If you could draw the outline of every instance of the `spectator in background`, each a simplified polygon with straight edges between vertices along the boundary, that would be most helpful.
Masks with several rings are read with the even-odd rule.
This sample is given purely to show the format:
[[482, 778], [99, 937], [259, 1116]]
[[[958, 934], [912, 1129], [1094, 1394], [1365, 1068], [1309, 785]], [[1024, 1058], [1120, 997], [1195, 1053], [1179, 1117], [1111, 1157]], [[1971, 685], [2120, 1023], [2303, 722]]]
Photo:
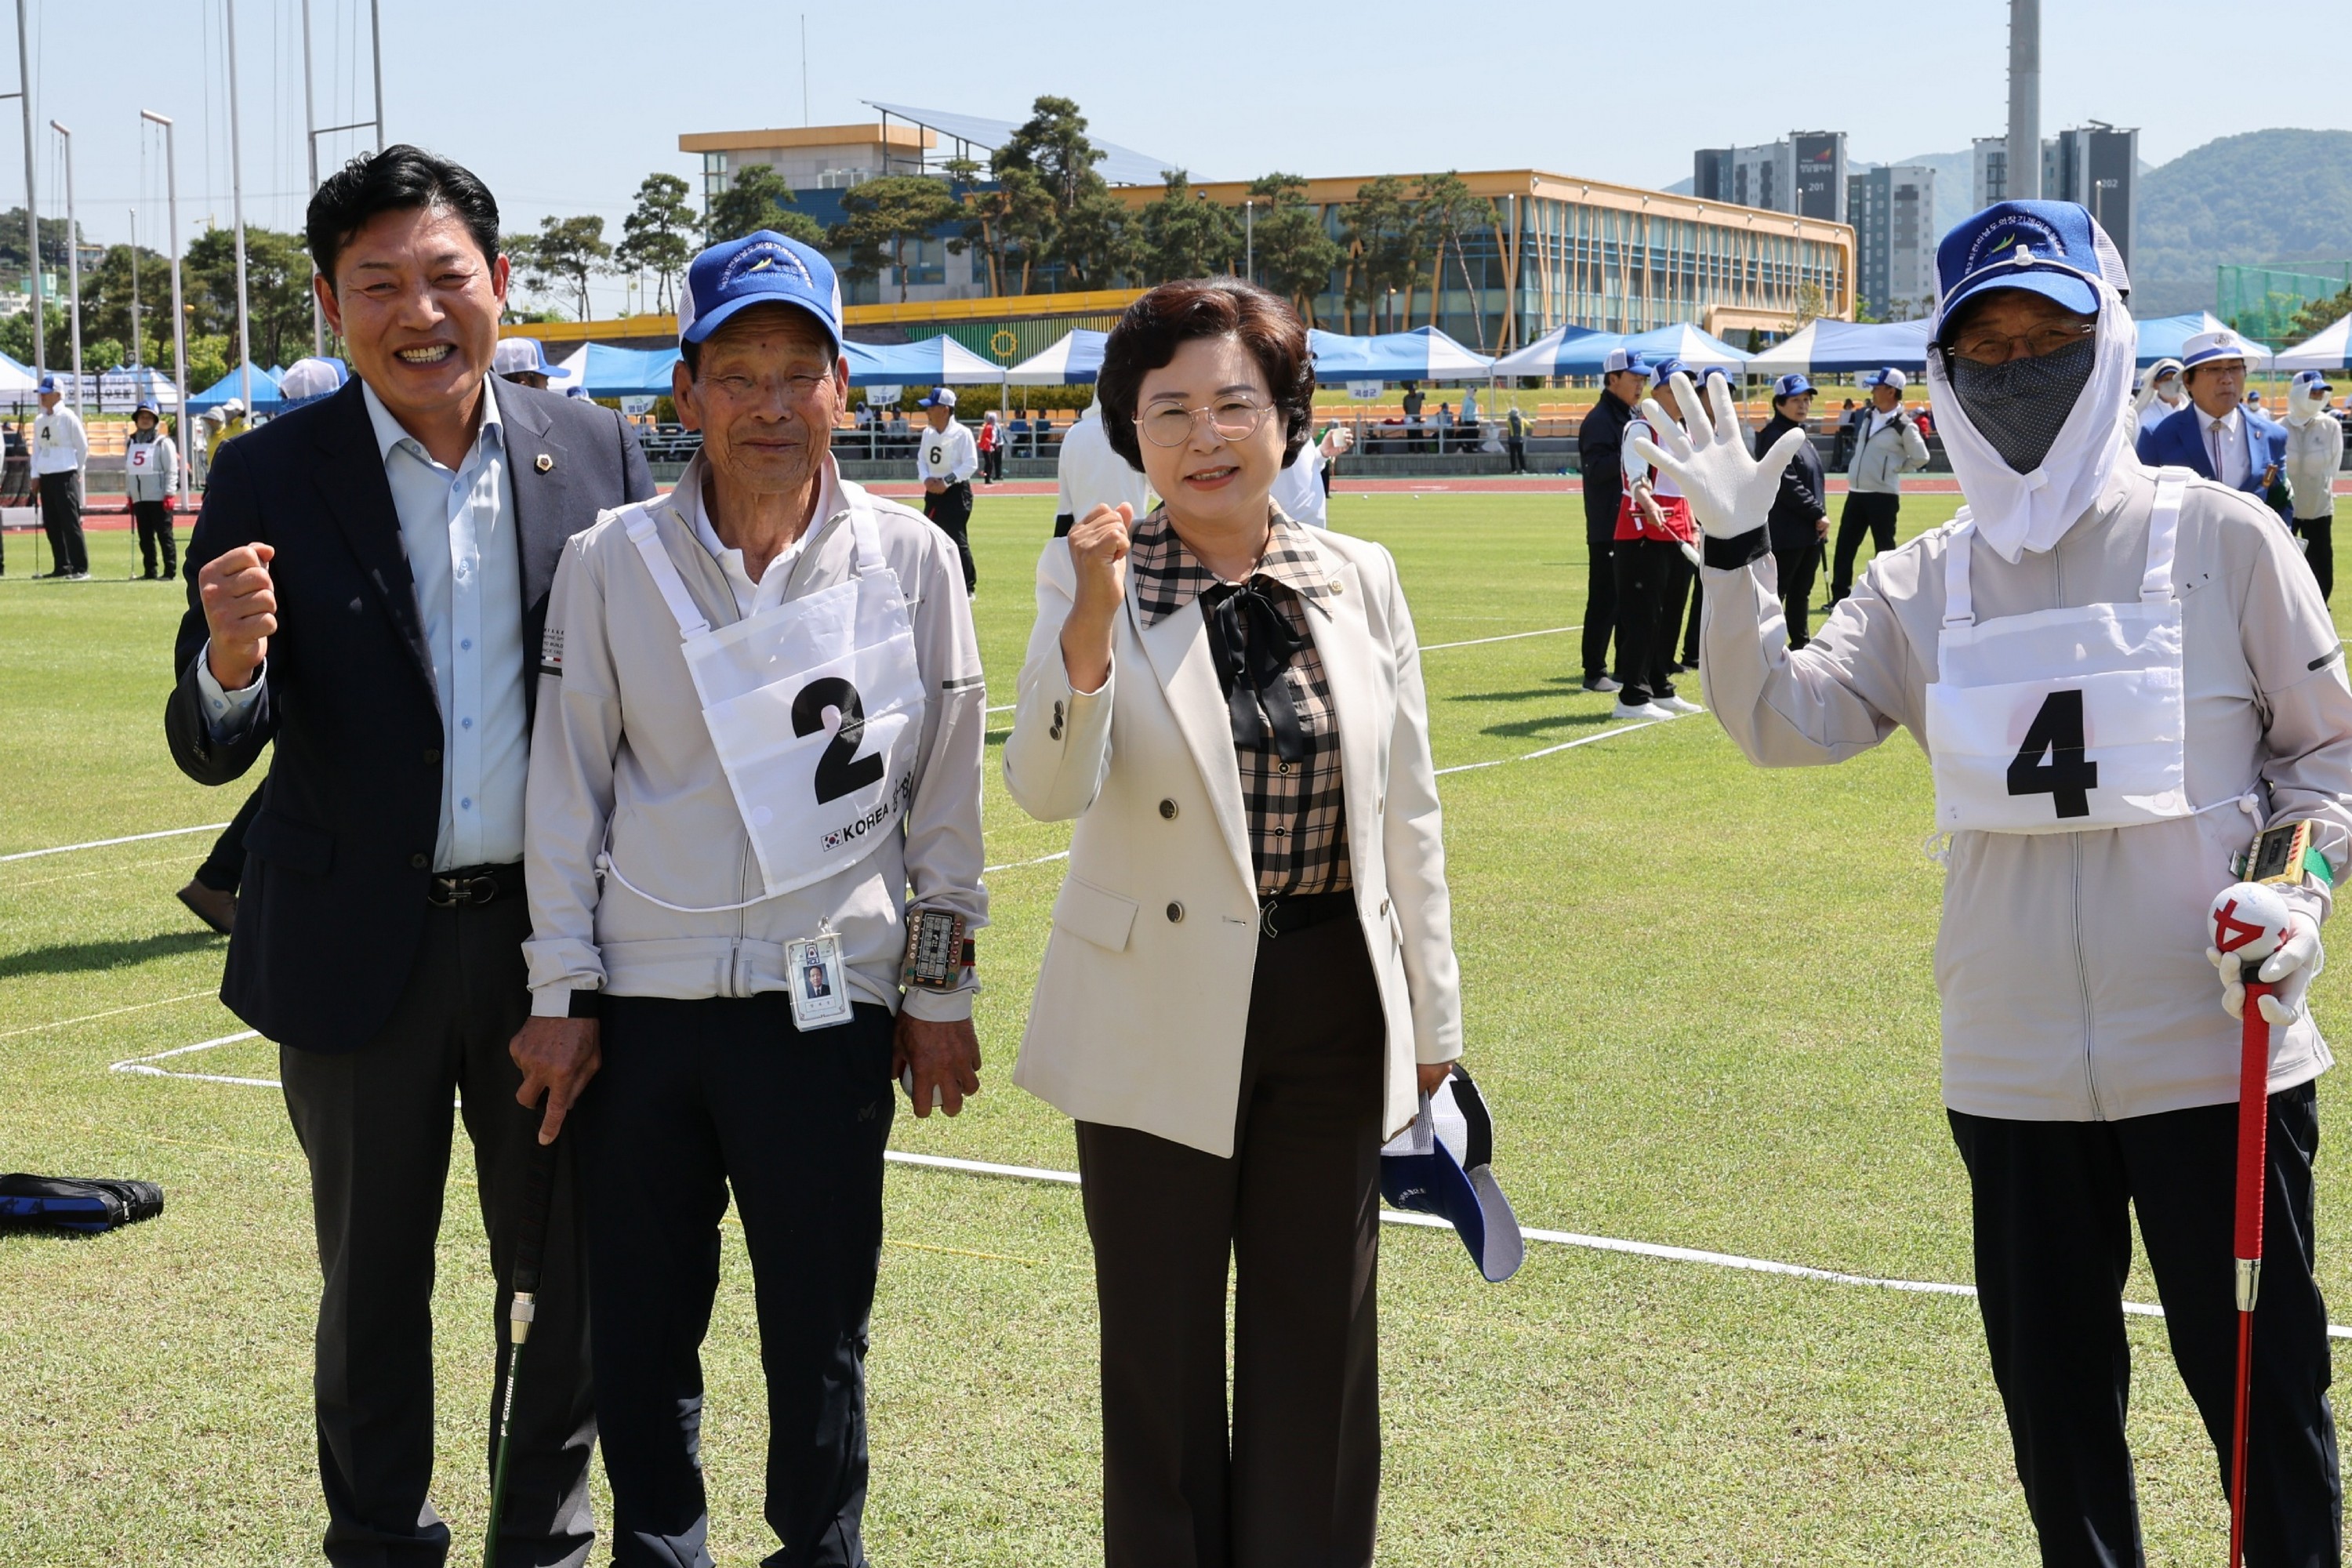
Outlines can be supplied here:
[[239, 399], [231, 396], [216, 407], [217, 424], [206, 445], [206, 466], [207, 477], [222, 445], [246, 432], [248, 427], [245, 406]]
[[1465, 389], [1463, 407], [1460, 416], [1460, 423], [1475, 433], [1479, 421], [1479, 416], [1476, 389], [1474, 384]]
[[[1128, 505], [1130, 518], [1143, 518], [1150, 510], [1148, 485], [1143, 474], [1115, 449], [1103, 426], [1099, 400], [1089, 404], [1063, 439], [1057, 453], [1058, 492], [1054, 537], [1066, 538], [1076, 521], [1100, 506]], [[1022, 422], [1014, 421], [1013, 429], [1022, 429]]]
[[957, 397], [951, 387], [937, 387], [919, 405], [926, 413], [928, 427], [918, 442], [917, 474], [925, 488], [923, 513], [955, 543], [961, 558], [963, 579], [968, 594], [976, 587], [976, 567], [967, 533], [973, 500], [970, 481], [979, 466], [979, 456], [971, 431], [954, 417]]
[[1613, 552], [1621, 496], [1621, 451], [1625, 427], [1648, 383], [1649, 367], [1623, 347], [1610, 350], [1604, 361], [1603, 392], [1579, 427], [1578, 456], [1588, 553], [1588, 594], [1582, 626], [1582, 689], [1596, 693], [1615, 693], [1620, 684], [1608, 674], [1612, 634], [1616, 628], [1617, 609]]
[[161, 432], [159, 408], [152, 396], [142, 395], [132, 415], [133, 428], [125, 448], [126, 491], [136, 523], [143, 569], [142, 580], [158, 581], [158, 552], [162, 567], [160, 581], [175, 579], [178, 555], [171, 505], [177, 488], [178, 454], [174, 443]]
[[2291, 500], [2290, 529], [2302, 542], [2305, 558], [2325, 600], [2332, 595], [2332, 531], [2335, 477], [2341, 468], [2345, 439], [2344, 426], [2326, 413], [2333, 388], [2325, 373], [2307, 369], [2294, 374], [2289, 390], [2284, 469]]
[[1528, 472], [1525, 444], [1528, 418], [1515, 403], [1507, 411], [1507, 419], [1506, 451], [1508, 458], [1507, 471], [1513, 473]]
[[1846, 398], [1843, 405], [1832, 459], [1832, 467], [1842, 471], [1850, 466], [1857, 431], [1864, 415], [1853, 398]]
[[493, 353], [493, 373], [505, 381], [539, 390], [546, 390], [556, 368], [547, 361], [540, 340], [527, 337], [501, 339]]
[[2150, 365], [2134, 395], [2137, 434], [2143, 437], [2186, 405], [2186, 394], [2181, 380], [2181, 366], [2179, 359], [2164, 358]]
[[87, 549], [80, 519], [89, 444], [82, 422], [76, 411], [64, 405], [58, 378], [49, 374], [39, 383], [38, 396], [42, 413], [36, 418], [31, 467], [38, 490], [42, 521], [51, 547], [54, 566], [47, 577], [78, 581], [89, 577]]
[[1403, 384], [1402, 410], [1409, 436], [1406, 447], [1407, 453], [1418, 453], [1423, 449], [1420, 438], [1424, 427], [1423, 412], [1425, 398], [1414, 382], [1408, 381]]
[[[1769, 541], [1790, 648], [1802, 648], [1810, 639], [1810, 597], [1829, 527], [1824, 501], [1825, 485], [1821, 458], [1809, 439], [1782, 470], [1769, 519]], [[1773, 415], [1755, 437], [1754, 449], [1760, 462], [1788, 430], [1806, 428], [1815, 389], [1804, 374], [1781, 375], [1774, 386]]]
[[[1633, 437], [1658, 440], [1646, 416], [1635, 413], [1621, 433], [1619, 507], [1613, 525], [1619, 692], [1612, 718], [1656, 721], [1703, 710], [1675, 693], [1668, 663], [1679, 621], [1679, 598], [1669, 606], [1668, 592], [1690, 568], [1685, 552], [1693, 537], [1687, 504], [1672, 477], [1654, 472], [1630, 444]], [[1683, 369], [1679, 361], [1666, 360], [1649, 373], [1649, 395], [1669, 419], [1684, 417], [1666, 377]]]
[[975, 440], [981, 461], [980, 475], [982, 482], [992, 484], [1002, 478], [1002, 447], [1003, 436], [996, 411], [988, 411]]
[[[5, 457], [0, 457], [0, 502], [10, 505], [22, 504], [30, 489], [29, 459], [20, 426], [9, 425], [0, 428], [0, 450], [5, 450]], [[5, 576], [5, 531], [0, 531], [0, 576]]]
[[1857, 551], [1865, 532], [1873, 539], [1874, 553], [1893, 551], [1896, 539], [1902, 475], [1926, 468], [1929, 454], [1914, 416], [1903, 408], [1901, 399], [1908, 379], [1901, 369], [1887, 367], [1870, 379], [1871, 405], [1860, 412], [1848, 475], [1849, 486], [1838, 528], [1832, 586], [1832, 605], [1850, 593]]
[[1441, 402], [1434, 422], [1436, 432], [1436, 449], [1441, 456], [1453, 449], [1453, 435], [1455, 420], [1449, 403]]

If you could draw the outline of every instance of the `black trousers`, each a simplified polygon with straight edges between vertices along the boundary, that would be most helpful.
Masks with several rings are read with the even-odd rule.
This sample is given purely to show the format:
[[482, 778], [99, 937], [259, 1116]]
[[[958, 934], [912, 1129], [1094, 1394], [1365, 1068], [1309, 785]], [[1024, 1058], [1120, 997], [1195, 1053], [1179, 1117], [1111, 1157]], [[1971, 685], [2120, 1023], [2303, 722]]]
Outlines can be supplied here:
[[1507, 436], [1505, 441], [1509, 472], [1517, 473], [1527, 471], [1526, 450], [1524, 437], [1517, 436]]
[[1596, 679], [1608, 673], [1611, 639], [1616, 625], [1617, 595], [1613, 539], [1604, 536], [1594, 538], [1588, 530], [1588, 597], [1581, 631], [1582, 668], [1585, 679]]
[[157, 557], [160, 550], [163, 578], [169, 579], [176, 575], [177, 550], [173, 514], [169, 501], [133, 501], [132, 509], [136, 523], [144, 574], [150, 578], [157, 575]]
[[864, 1367], [882, 1235], [883, 1155], [894, 1115], [893, 1017], [885, 1007], [858, 1005], [849, 1024], [799, 1035], [783, 992], [741, 999], [607, 998], [601, 1070], [575, 1110], [587, 1212], [599, 1424], [614, 1506], [614, 1562], [623, 1567], [708, 1568], [708, 1512], [698, 1444], [704, 1386], [699, 1358], [720, 1270], [719, 1225], [732, 1192], [751, 1258], [769, 1410], [765, 1517], [782, 1547], [764, 1561], [773, 1568], [864, 1568], [861, 1525], [868, 1470]]
[[2329, 515], [2313, 519], [2296, 519], [2291, 522], [2291, 531], [2305, 541], [2305, 559], [2318, 584], [2325, 601], [2332, 595], [2333, 570], [2332, 530], [2333, 516]]
[[1849, 492], [1842, 510], [1836, 535], [1831, 601], [1833, 605], [1851, 592], [1857, 550], [1866, 531], [1872, 540], [1875, 554], [1895, 548], [1900, 496], [1893, 493]]
[[1669, 608], [1664, 623], [1670, 649], [1678, 629], [1681, 633], [1680, 664], [1694, 670], [1699, 663], [1699, 637], [1703, 613], [1703, 590], [1696, 566], [1677, 550], [1678, 571], [1669, 585]]
[[[1384, 1022], [1359, 923], [1344, 917], [1259, 942], [1243, 1058], [1234, 1156], [1225, 1159], [1133, 1129], [1080, 1121], [1076, 1131], [1084, 1206], [1095, 1256], [1100, 1320], [1107, 1568], [1367, 1568], [1373, 1559], [1380, 1462], [1376, 1280]], [[1226, 1305], [1229, 1272], [1234, 1280], [1233, 1407], [1227, 1417]]]
[[69, 471], [40, 475], [37, 483], [42, 522], [51, 548], [54, 572], [59, 574], [79, 574], [88, 573], [88, 556], [81, 521], [80, 474]]
[[1810, 598], [1821, 560], [1822, 547], [1816, 542], [1793, 551], [1773, 550], [1776, 571], [1790, 648], [1802, 647], [1810, 639]]
[[[2161, 1298], [2169, 1347], [2219, 1458], [2219, 1479], [2227, 1491], [2237, 1331], [2232, 1265], [2237, 1106], [2229, 1104], [2104, 1122], [2027, 1122], [1948, 1113], [1954, 1136], [1971, 1179], [1977, 1279], [1994, 1373], [2008, 1415], [2017, 1465], [2046, 1563], [2053, 1568], [2137, 1568], [2144, 1561], [2132, 1464], [2124, 1436], [2131, 1366], [2119, 1296], [2130, 1264], [2133, 1215]], [[2248, 1568], [2331, 1568], [2340, 1561], [2342, 1496], [2332, 1412], [2326, 1309], [2313, 1276], [2313, 1168], [2319, 1139], [2315, 1095], [2309, 1083], [2270, 1100], [2263, 1270], [2254, 1322], [2248, 1473]]]
[[1639, 539], [1614, 542], [1612, 563], [1615, 570], [1617, 679], [1622, 688], [1618, 700], [1631, 707], [1676, 694], [1668, 668], [1679, 619], [1668, 619], [1667, 595], [1689, 564], [1671, 541]]
[[[355, 1051], [330, 1054], [280, 1047], [280, 1069], [289, 1117], [308, 1160], [324, 1286], [315, 1342], [319, 1461], [330, 1517], [324, 1553], [339, 1568], [404, 1568], [446, 1562], [451, 1536], [427, 1495], [436, 1454], [431, 1297], [451, 1142], [453, 1092], [461, 1097], [498, 1291], [482, 1348], [496, 1342], [500, 1385], [508, 1371], [505, 1334], [522, 1187], [540, 1117], [515, 1103], [521, 1079], [507, 1050], [529, 1007], [520, 943], [530, 932], [526, 901], [515, 897], [478, 908], [428, 910], [424, 941], [405, 992], [382, 1033]], [[596, 1436], [588, 1365], [588, 1311], [571, 1140], [561, 1142], [537, 1315], [515, 1394], [509, 1493], [499, 1563], [573, 1568], [585, 1563], [594, 1540], [587, 1470]], [[484, 1418], [486, 1496], [497, 1391]]]
[[955, 542], [961, 556], [968, 594], [976, 588], [976, 566], [968, 537], [968, 527], [974, 503], [971, 488], [968, 481], [958, 481], [938, 493], [926, 492], [923, 509], [925, 515]]
[[212, 849], [194, 875], [194, 880], [211, 890], [234, 894], [240, 889], [247, 857], [244, 836], [259, 808], [266, 785], [255, 787], [233, 819], [212, 846]]

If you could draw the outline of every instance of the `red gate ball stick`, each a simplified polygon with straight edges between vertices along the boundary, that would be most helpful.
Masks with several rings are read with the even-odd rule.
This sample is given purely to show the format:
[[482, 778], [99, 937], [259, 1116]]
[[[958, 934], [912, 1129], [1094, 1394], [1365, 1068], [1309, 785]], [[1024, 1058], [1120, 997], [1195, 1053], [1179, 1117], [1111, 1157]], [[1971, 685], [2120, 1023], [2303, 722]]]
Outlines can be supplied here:
[[2231, 1568], [2242, 1568], [2245, 1529], [2249, 1406], [2253, 1317], [2259, 1289], [2266, 1162], [2267, 1090], [2271, 1026], [2263, 1015], [2260, 1002], [2274, 989], [2256, 978], [2260, 964], [2285, 940], [2291, 914], [2284, 899], [2273, 887], [2242, 881], [2225, 889], [2212, 901], [2211, 924], [2215, 954], [2235, 959], [2243, 984], [2234, 1231], [2234, 1291], [2239, 1316], [2231, 1468]]

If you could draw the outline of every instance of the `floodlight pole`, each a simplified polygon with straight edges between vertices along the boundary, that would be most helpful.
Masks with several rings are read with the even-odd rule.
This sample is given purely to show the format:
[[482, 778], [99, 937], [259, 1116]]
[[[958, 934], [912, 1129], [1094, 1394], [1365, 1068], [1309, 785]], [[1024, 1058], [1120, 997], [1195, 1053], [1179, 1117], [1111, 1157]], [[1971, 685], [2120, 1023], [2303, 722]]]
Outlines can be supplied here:
[[79, 280], [79, 238], [76, 226], [71, 131], [53, 119], [48, 125], [64, 139], [67, 237], [68, 256], [69, 300], [69, 334], [72, 371], [75, 379], [74, 405], [78, 415], [84, 409]]
[[371, 0], [371, 37], [373, 75], [373, 100], [377, 153], [382, 153], [384, 144], [383, 112], [383, 86], [380, 14], [380, 0]]
[[130, 210], [130, 260], [131, 290], [131, 339], [129, 363], [134, 368], [142, 367], [141, 310], [138, 268], [137, 210], [135, 206]]
[[1245, 199], [1245, 256], [1244, 277], [1255, 282], [1254, 256], [1254, 199]]
[[[176, 200], [176, 171], [173, 119], [156, 112], [142, 110], [141, 119], [161, 125], [164, 132], [167, 174], [167, 206], [172, 267], [174, 380], [177, 405], [175, 414], [179, 437], [184, 445], [193, 442], [187, 416], [188, 394], [185, 351], [185, 318], [182, 300], [181, 259]], [[190, 501], [190, 461], [187, 450], [183, 450], [178, 467], [179, 510], [185, 510]]]
[[242, 208], [241, 139], [237, 89], [237, 65], [235, 24], [235, 0], [224, 0], [226, 25], [233, 201], [239, 364], [239, 399], [244, 416], [250, 421], [253, 414], [246, 237]]
[[44, 293], [38, 236], [38, 215], [37, 195], [35, 130], [29, 88], [26, 0], [16, 0], [16, 25], [20, 83], [18, 92], [0, 96], [16, 98], [20, 101], [25, 163], [30, 309], [32, 322], [33, 368], [37, 381], [46, 374]]
[[2007, 195], [2011, 200], [2037, 199], [2042, 195], [2042, 152], [2039, 122], [2040, 95], [2040, 0], [2011, 0]]
[[[310, 194], [315, 197], [319, 184], [312, 61], [311, 9], [310, 0], [302, 0], [301, 7], [306, 137]], [[317, 290], [313, 288], [310, 291], [313, 318], [313, 354], [322, 356], [324, 353], [324, 322]]]

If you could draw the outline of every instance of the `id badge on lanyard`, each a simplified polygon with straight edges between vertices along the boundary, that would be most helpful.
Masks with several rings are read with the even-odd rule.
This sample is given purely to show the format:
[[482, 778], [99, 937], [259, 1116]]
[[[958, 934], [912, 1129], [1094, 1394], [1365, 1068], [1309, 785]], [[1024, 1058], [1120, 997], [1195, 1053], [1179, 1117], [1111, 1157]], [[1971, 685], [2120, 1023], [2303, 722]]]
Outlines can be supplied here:
[[853, 1016], [853, 1002], [847, 986], [839, 934], [827, 931], [810, 938], [792, 940], [785, 945], [791, 1010], [795, 1027], [803, 1032], [846, 1024]]

